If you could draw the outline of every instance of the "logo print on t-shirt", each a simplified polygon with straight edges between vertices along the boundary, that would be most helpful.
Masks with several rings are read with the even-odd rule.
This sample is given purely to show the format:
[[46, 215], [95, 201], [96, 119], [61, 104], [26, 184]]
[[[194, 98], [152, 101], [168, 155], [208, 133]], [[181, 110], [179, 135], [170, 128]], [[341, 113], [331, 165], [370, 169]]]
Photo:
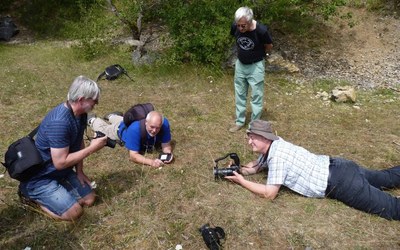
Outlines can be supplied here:
[[244, 50], [252, 50], [254, 47], [255, 46], [253, 41], [250, 38], [246, 37], [241, 37], [239, 38], [238, 38], [237, 42], [239, 47]]

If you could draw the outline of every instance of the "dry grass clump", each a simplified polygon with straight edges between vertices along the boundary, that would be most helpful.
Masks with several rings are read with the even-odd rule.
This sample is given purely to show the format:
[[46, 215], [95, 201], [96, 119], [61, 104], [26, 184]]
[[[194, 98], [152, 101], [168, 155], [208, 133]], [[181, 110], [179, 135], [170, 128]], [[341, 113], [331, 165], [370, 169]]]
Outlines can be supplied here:
[[[95, 62], [75, 62], [69, 49], [28, 46], [4, 46], [0, 55], [1, 80], [0, 113], [2, 121], [0, 152], [4, 152], [9, 143], [33, 129], [51, 108], [64, 100], [69, 86], [75, 76], [82, 74], [95, 78], [106, 65], [120, 62], [134, 78], [135, 83], [124, 77], [113, 82], [101, 81], [102, 97], [95, 111], [100, 117], [110, 111], [124, 111], [136, 102], [152, 102], [170, 121], [173, 133], [175, 162], [161, 169], [154, 169], [129, 162], [125, 148], [104, 149], [85, 160], [86, 172], [97, 184], [98, 200], [94, 206], [85, 210], [85, 215], [74, 223], [58, 222], [24, 208], [19, 202], [16, 193], [18, 183], [7, 176], [0, 179], [0, 249], [21, 249], [25, 247], [53, 249], [175, 249], [176, 244], [182, 244], [184, 249], [207, 249], [198, 230], [204, 223], [224, 227], [227, 237], [224, 243], [225, 249], [302, 249], [309, 247], [316, 249], [365, 249], [398, 248], [400, 223], [387, 220], [361, 212], [330, 199], [307, 199], [283, 188], [278, 198], [271, 202], [255, 196], [241, 187], [225, 181], [214, 181], [212, 170], [216, 158], [235, 151], [244, 163], [257, 157], [248, 149], [244, 129], [234, 135], [227, 131], [234, 119], [233, 81], [231, 72], [217, 73], [199, 67], [181, 66], [170, 68], [129, 68], [129, 59], [117, 54]], [[270, 120], [278, 134], [287, 140], [303, 146], [314, 152], [349, 158], [373, 169], [386, 168], [400, 163], [399, 146], [392, 142], [399, 141], [399, 125], [398, 93], [384, 90], [358, 92], [357, 110], [352, 104], [340, 104], [323, 101], [315, 97], [320, 88], [333, 88], [334, 82], [312, 82], [302, 85], [295, 84], [279, 75], [267, 75], [264, 119]], [[261, 174], [247, 177], [261, 183], [265, 182], [265, 176]], [[399, 191], [394, 189], [393, 194], [399, 195]]]

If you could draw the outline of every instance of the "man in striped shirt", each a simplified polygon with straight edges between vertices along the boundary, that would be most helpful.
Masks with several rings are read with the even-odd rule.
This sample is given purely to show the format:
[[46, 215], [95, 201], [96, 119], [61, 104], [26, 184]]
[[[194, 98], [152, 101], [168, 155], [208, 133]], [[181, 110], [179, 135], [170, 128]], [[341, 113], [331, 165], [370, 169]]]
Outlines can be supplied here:
[[91, 111], [98, 102], [100, 97], [100, 89], [96, 82], [84, 76], [77, 76], [69, 88], [66, 102], [60, 104], [51, 110], [45, 117], [41, 123], [36, 138], [36, 145], [43, 159], [46, 163], [39, 172], [31, 176], [29, 180], [21, 182], [19, 188], [19, 193], [22, 200], [27, 200], [36, 204], [48, 215], [56, 219], [70, 221], [78, 219], [83, 213], [83, 207], [92, 205], [95, 200], [95, 193], [91, 186], [91, 182], [84, 172], [83, 160], [90, 155], [96, 152], [105, 146], [107, 138], [105, 137], [93, 139], [87, 147], [83, 140], [83, 136], [87, 121], [86, 122], [87, 113]]
[[[286, 141], [274, 134], [270, 125], [267, 121], [255, 120], [250, 123], [247, 131], [249, 144], [254, 152], [260, 153], [259, 158], [241, 167], [240, 173], [234, 172], [234, 176], [227, 176], [226, 178], [240, 185], [254, 193], [271, 200], [277, 197], [281, 184], [304, 196], [319, 198], [327, 197], [336, 199], [354, 208], [392, 220], [400, 220], [400, 200], [382, 190], [384, 189], [400, 187], [400, 166], [384, 170], [373, 170], [367, 169], [349, 160], [314, 154], [303, 148]], [[267, 184], [256, 183], [246, 180], [243, 176], [257, 173], [263, 170], [268, 170]]]

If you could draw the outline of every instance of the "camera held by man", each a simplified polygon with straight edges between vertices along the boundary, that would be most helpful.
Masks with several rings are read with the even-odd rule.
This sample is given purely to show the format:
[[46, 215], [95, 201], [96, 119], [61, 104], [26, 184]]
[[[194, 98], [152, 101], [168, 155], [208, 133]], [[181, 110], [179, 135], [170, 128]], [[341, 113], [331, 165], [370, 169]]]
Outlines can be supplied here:
[[[115, 141], [117, 140], [113, 140], [108, 137], [107, 136], [107, 141], [106, 146], [110, 147], [111, 148], [115, 148], [117, 142]], [[105, 134], [99, 131], [95, 131], [95, 134], [94, 139], [97, 138], [103, 137], [106, 136]]]
[[[233, 176], [235, 171], [239, 173], [240, 173], [240, 160], [237, 154], [235, 153], [229, 153], [224, 156], [216, 159], [214, 160], [216, 165], [215, 166], [213, 170], [213, 173], [216, 180], [221, 179], [222, 179], [226, 176]], [[218, 163], [219, 165], [219, 162], [227, 158], [228, 157], [230, 157], [231, 161], [232, 159], [233, 161], [228, 168], [219, 168]]]

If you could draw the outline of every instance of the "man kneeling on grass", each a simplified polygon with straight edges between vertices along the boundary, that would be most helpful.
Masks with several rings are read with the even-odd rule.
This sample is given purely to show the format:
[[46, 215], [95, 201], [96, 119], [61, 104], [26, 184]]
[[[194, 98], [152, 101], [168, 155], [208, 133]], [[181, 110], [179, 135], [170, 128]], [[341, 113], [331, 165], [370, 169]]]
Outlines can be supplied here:
[[[273, 133], [270, 124], [266, 121], [256, 120], [251, 122], [247, 131], [248, 143], [254, 152], [260, 153], [259, 158], [241, 167], [240, 174], [234, 171], [234, 176], [227, 176], [226, 178], [240, 185], [254, 193], [271, 200], [276, 198], [281, 184], [300, 194], [309, 197], [321, 198], [326, 197], [339, 200], [352, 207], [365, 212], [378, 215], [389, 220], [400, 220], [400, 200], [382, 190], [400, 187], [400, 166], [393, 167], [385, 170], [371, 170], [363, 167], [350, 160], [314, 154], [303, 148], [287, 142]], [[246, 180], [243, 176], [257, 173], [264, 169], [268, 171], [267, 184], [256, 183]]]
[[32, 205], [39, 205], [44, 212], [54, 218], [62, 220], [71, 221], [78, 219], [83, 213], [83, 207], [92, 205], [95, 200], [95, 193], [92, 189], [90, 179], [85, 175], [84, 170], [83, 160], [90, 155], [98, 151], [106, 145], [106, 138], [100, 138], [92, 140], [89, 146], [85, 146], [83, 139], [84, 131], [86, 127], [86, 121], [87, 113], [91, 111], [99, 101], [100, 94], [100, 90], [96, 82], [84, 76], [78, 76], [72, 83], [69, 90], [66, 102], [60, 104], [51, 110], [42, 121], [38, 130], [35, 143], [44, 161], [47, 162], [42, 169], [28, 180], [20, 183], [19, 189], [19, 193], [21, 200]]

